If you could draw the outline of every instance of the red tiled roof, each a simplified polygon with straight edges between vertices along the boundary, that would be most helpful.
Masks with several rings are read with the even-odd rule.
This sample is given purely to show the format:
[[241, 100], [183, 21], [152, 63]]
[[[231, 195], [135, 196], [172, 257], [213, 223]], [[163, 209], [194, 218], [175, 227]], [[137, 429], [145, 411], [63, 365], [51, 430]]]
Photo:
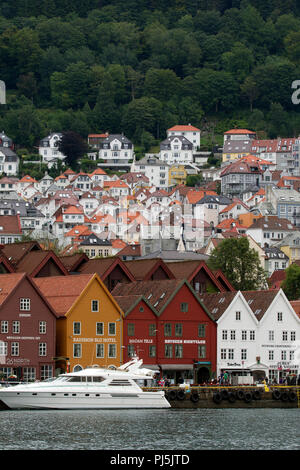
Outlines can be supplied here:
[[22, 233], [20, 219], [19, 215], [1, 215], [0, 218], [0, 234], [16, 234], [21, 235]]
[[247, 129], [233, 129], [226, 131], [224, 134], [254, 134], [254, 135], [257, 134], [253, 131], [251, 131]]
[[63, 316], [67, 313], [91, 280], [95, 274], [80, 274], [82, 275], [70, 276], [59, 276], [35, 278], [34, 282], [42, 293], [46, 298], [58, 316]]
[[0, 277], [0, 304], [1, 306], [6, 299], [16, 287], [25, 275], [24, 273], [11, 273], [7, 274], [1, 274]]
[[197, 128], [189, 124], [190, 125], [176, 125], [168, 129], [168, 131], [199, 131], [201, 130]]

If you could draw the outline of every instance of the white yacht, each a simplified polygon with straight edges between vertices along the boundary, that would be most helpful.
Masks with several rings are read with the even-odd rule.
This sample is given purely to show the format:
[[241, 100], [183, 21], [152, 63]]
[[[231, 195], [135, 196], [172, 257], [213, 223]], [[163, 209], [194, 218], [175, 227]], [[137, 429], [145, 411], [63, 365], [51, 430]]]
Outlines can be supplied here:
[[108, 368], [92, 367], [75, 372], [62, 374], [56, 378], [34, 383], [20, 384], [0, 389], [0, 399], [9, 409], [109, 409], [170, 408], [170, 404], [165, 397], [164, 391], [143, 391], [142, 386], [153, 386], [153, 376], [155, 372], [141, 367], [143, 360], [134, 357], [131, 361], [115, 369]]

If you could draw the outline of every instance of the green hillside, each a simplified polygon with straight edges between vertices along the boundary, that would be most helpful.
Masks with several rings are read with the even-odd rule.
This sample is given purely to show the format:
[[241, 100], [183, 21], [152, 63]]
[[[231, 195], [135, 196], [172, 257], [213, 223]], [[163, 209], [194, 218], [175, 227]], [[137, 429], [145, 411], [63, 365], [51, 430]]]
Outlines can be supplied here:
[[51, 131], [75, 130], [84, 137], [93, 132], [123, 132], [146, 150], [165, 137], [165, 130], [172, 125], [190, 123], [201, 128], [208, 142], [215, 143], [214, 138], [233, 126], [252, 128], [262, 137], [293, 137], [300, 133], [300, 106], [292, 103], [292, 82], [300, 78], [300, 8], [298, 0], [177, 0], [173, 1], [143, 0], [84, 0], [9, 0], [0, 3], [0, 50], [1, 70], [0, 79], [5, 81], [7, 89], [7, 105], [0, 106], [0, 127], [21, 147], [34, 151], [39, 139]]

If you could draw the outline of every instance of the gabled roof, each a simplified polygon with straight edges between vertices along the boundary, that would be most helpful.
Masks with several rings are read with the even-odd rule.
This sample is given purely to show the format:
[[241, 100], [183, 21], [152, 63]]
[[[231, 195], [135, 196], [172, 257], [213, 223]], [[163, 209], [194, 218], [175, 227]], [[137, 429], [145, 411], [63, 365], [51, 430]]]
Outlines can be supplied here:
[[279, 291], [274, 289], [275, 290], [252, 291], [242, 291], [243, 295], [254, 314], [257, 319], [261, 320], [263, 316], [276, 296]]
[[151, 310], [153, 314], [157, 316], [157, 312], [156, 311], [143, 295], [123, 295], [121, 296], [114, 296], [114, 298], [121, 308], [124, 313], [124, 317], [126, 318], [136, 306], [140, 303], [145, 303], [150, 310]]
[[211, 320], [215, 321], [210, 313], [202, 303], [199, 298], [190, 285], [186, 280], [170, 279], [172, 280], [146, 281], [138, 281], [127, 284], [120, 283], [113, 289], [112, 294], [113, 296], [136, 295], [141, 295], [145, 297], [149, 304], [158, 312], [158, 316], [160, 316], [164, 310], [171, 301], [183, 286], [186, 285], [192, 294], [199, 303]]
[[40, 244], [36, 241], [29, 241], [25, 242], [20, 242], [3, 245], [1, 248], [2, 252], [13, 266], [17, 265], [22, 259], [25, 256], [29, 253], [35, 251], [42, 251]]
[[144, 281], [149, 280], [156, 270], [160, 268], [164, 271], [169, 279], [174, 279], [174, 275], [170, 269], [165, 262], [161, 259], [139, 259], [137, 260], [128, 260], [124, 262], [127, 267], [132, 274], [135, 280]]
[[188, 131], [201, 132], [200, 129], [199, 129], [195, 127], [190, 124], [188, 125], [176, 125], [168, 129], [168, 131]]
[[50, 262], [55, 264], [56, 268], [60, 271], [62, 276], [65, 276], [69, 274], [67, 270], [63, 264], [53, 251], [31, 251], [24, 256], [15, 267], [16, 272], [25, 272], [32, 277], [36, 277], [40, 272], [46, 264]]
[[0, 306], [4, 305], [3, 304], [9, 296], [15, 289], [21, 280], [22, 279], [24, 278], [25, 274], [23, 273], [10, 273], [8, 274], [1, 274], [0, 277]]
[[211, 314], [215, 320], [219, 319], [227, 309], [237, 294], [236, 290], [230, 292], [208, 293], [198, 294], [201, 301], [205, 306]]
[[46, 277], [42, 278], [35, 278], [34, 282], [48, 301], [56, 313], [58, 317], [65, 316], [76, 302], [82, 293], [94, 277], [94, 274], [85, 274], [87, 275], [69, 276], [54, 276], [50, 278]]
[[83, 264], [89, 260], [88, 256], [84, 253], [76, 253], [72, 255], [70, 255], [60, 256], [59, 258], [69, 273], [70, 272], [76, 272], [81, 264]]
[[190, 283], [200, 270], [204, 270], [208, 277], [211, 281], [221, 292], [224, 288], [204, 261], [190, 260], [185, 261], [173, 262], [166, 263], [169, 268], [177, 280], [178, 279], [185, 279]]
[[131, 244], [127, 245], [117, 253], [117, 256], [120, 257], [125, 256], [140, 257], [141, 255], [141, 245], [139, 244]]
[[11, 273], [15, 272], [13, 265], [10, 262], [5, 255], [5, 254], [0, 251], [0, 272], [4, 273], [5, 270], [7, 273]]
[[127, 267], [122, 260], [117, 257], [109, 257], [105, 258], [95, 259], [90, 259], [84, 264], [79, 267], [79, 272], [82, 274], [93, 273], [97, 273], [102, 280], [105, 280], [113, 270], [115, 267], [119, 267], [123, 271], [130, 281], [134, 281], [135, 280], [133, 276]]
[[23, 272], [24, 273], [18, 273], [0, 274], [0, 307], [9, 299], [10, 295], [14, 295], [14, 292], [19, 284], [26, 279], [32, 286], [37, 293], [38, 293], [42, 300], [48, 307], [52, 314], [56, 316], [56, 312], [48, 302], [34, 282], [32, 278]]

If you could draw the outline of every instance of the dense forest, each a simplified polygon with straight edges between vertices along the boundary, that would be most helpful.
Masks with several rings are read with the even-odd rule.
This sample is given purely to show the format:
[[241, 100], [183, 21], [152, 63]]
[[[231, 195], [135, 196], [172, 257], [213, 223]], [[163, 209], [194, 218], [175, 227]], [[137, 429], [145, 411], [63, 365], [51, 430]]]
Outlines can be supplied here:
[[74, 130], [86, 139], [88, 133], [98, 132], [123, 133], [146, 150], [166, 137], [165, 130], [172, 125], [190, 123], [201, 128], [208, 135], [217, 135], [234, 126], [247, 127], [257, 131], [261, 137], [296, 136], [300, 133], [300, 107], [292, 103], [292, 82], [300, 78], [300, 3], [296, 0], [93, 0], [3, 0], [0, 7], [0, 54], [1, 70], [0, 79], [5, 81], [7, 90], [7, 105], [0, 105], [0, 127], [21, 147], [34, 151], [39, 140], [51, 131]]

